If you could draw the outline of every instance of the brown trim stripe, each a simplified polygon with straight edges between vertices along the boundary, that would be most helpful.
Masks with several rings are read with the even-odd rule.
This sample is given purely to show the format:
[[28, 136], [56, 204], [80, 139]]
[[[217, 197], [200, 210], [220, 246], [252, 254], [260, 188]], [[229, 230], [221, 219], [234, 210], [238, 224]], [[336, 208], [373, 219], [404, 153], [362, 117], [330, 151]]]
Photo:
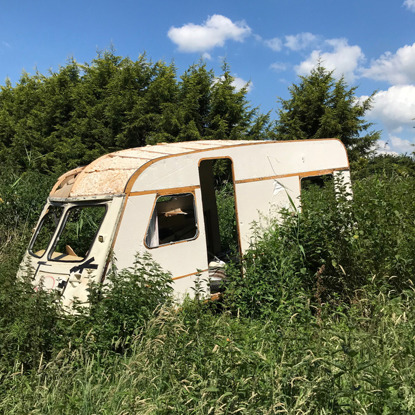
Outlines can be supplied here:
[[176, 280], [192, 276], [205, 272], [206, 272], [209, 270], [207, 269], [203, 270], [200, 270], [193, 273], [188, 274], [181, 276], [177, 277], [173, 277], [172, 280]]
[[341, 168], [337, 168], [321, 170], [315, 171], [301, 172], [287, 174], [277, 175], [247, 179], [244, 179], [235, 181], [236, 184], [240, 184], [261, 181], [272, 180], [291, 177], [299, 176], [300, 178], [327, 174], [331, 174], [335, 171], [345, 171], [349, 169], [348, 167], [343, 167]]
[[194, 186], [189, 186], [173, 188], [157, 189], [142, 191], [132, 192], [128, 195], [131, 196], [138, 196], [152, 194], [157, 194], [164, 195], [182, 193], [188, 193], [200, 188], [200, 185], [192, 185]]

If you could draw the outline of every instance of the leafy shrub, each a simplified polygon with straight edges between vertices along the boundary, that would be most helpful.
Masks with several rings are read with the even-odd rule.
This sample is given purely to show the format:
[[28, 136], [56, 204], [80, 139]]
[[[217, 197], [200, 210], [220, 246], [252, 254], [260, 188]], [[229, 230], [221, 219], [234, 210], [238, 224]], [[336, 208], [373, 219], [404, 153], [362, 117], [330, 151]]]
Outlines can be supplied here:
[[17, 177], [14, 171], [3, 166], [0, 176], [0, 325], [0, 372], [16, 366], [20, 370], [36, 367], [41, 359], [47, 359], [52, 353], [55, 340], [57, 318], [59, 306], [54, 301], [54, 297], [44, 292], [35, 292], [28, 275], [21, 280], [16, 280], [16, 273], [30, 236], [30, 230], [34, 225], [48, 193], [53, 178], [33, 172], [27, 172]]
[[21, 280], [5, 281], [0, 291], [0, 373], [15, 368], [21, 371], [36, 368], [41, 360], [47, 360], [53, 353], [54, 347], [60, 333], [57, 329], [59, 314], [59, 305], [52, 294], [40, 290], [36, 293], [28, 276]]
[[50, 358], [69, 346], [69, 348], [75, 350], [81, 346], [90, 357], [95, 353], [112, 351], [123, 352], [130, 343], [132, 339], [152, 316], [156, 309], [162, 305], [172, 301], [171, 275], [165, 272], [147, 255], [137, 256], [134, 265], [129, 269], [119, 271], [113, 270], [104, 286], [96, 284], [90, 287], [90, 308], [78, 307], [78, 315], [68, 315], [63, 313], [59, 300], [53, 292], [49, 293], [41, 290], [35, 291], [28, 276], [20, 280], [11, 277], [6, 279], [0, 290], [0, 374], [15, 369], [22, 372], [31, 369], [36, 369], [42, 362], [47, 363]]
[[234, 191], [232, 183], [226, 183], [220, 188], [216, 190], [217, 205], [219, 225], [219, 231], [222, 251], [233, 255], [238, 252], [238, 243], [236, 222], [235, 201]]
[[283, 223], [272, 222], [268, 229], [256, 229], [256, 239], [243, 261], [243, 276], [238, 272], [231, 272], [227, 301], [232, 307], [249, 316], [268, 316], [275, 312], [281, 313], [281, 308], [300, 310], [310, 301], [318, 307], [327, 302], [336, 304], [353, 301], [359, 291], [363, 289], [378, 290], [382, 287], [395, 290], [396, 294], [412, 286], [415, 273], [415, 201], [413, 197], [415, 189], [415, 178], [395, 176], [389, 178], [375, 176], [356, 182], [353, 188], [353, 200], [349, 198], [346, 191], [336, 195], [330, 188], [317, 188], [313, 186], [302, 194], [302, 212], [295, 213], [283, 212]]
[[33, 226], [38, 218], [40, 212], [51, 189], [56, 180], [56, 176], [43, 174], [33, 171], [28, 171], [17, 176], [12, 170], [2, 169], [0, 173], [0, 223], [3, 230], [24, 226]]
[[321, 282], [327, 294], [337, 294], [347, 298], [353, 297], [355, 290], [370, 286], [379, 288], [385, 285], [399, 292], [412, 285], [412, 279], [415, 274], [415, 202], [413, 196], [415, 188], [415, 178], [394, 176], [387, 178], [380, 176], [374, 176], [354, 183], [353, 190], [354, 195], [352, 201], [333, 199], [327, 191], [318, 192], [312, 191], [304, 194], [304, 208], [300, 223], [301, 243], [304, 247], [307, 268], [314, 273], [324, 265], [324, 270], [321, 274]]
[[[326, 309], [320, 320], [314, 317], [305, 322], [296, 318], [264, 320], [236, 318], [229, 313], [215, 314], [206, 309], [195, 318], [195, 305], [187, 303], [181, 310], [165, 310], [147, 321], [143, 332], [132, 340], [129, 354], [111, 355], [103, 351], [90, 356], [81, 348], [63, 352], [31, 376], [25, 374], [7, 377], [7, 386], [0, 383], [0, 412], [10, 414], [34, 413], [51, 414], [137, 414], [228, 414], [232, 413], [265, 414], [279, 413], [300, 414], [409, 414], [415, 411], [415, 377], [413, 371], [415, 351], [412, 333], [415, 325], [414, 291], [405, 291], [401, 297], [390, 297], [382, 292], [357, 301], [349, 307], [347, 314], [341, 308], [333, 312]], [[373, 314], [369, 319], [366, 313], [367, 306], [373, 306]]]
[[[82, 305], [77, 309], [81, 316], [74, 316], [74, 324], [71, 328], [69, 333], [72, 337], [76, 334], [77, 338], [72, 340], [76, 343], [82, 342], [85, 348], [92, 352], [99, 350], [113, 350], [119, 352], [123, 352], [130, 343], [132, 338], [152, 317], [154, 312], [163, 305], [169, 305], [172, 301], [172, 283], [171, 274], [162, 270], [158, 264], [154, 262], [149, 254], [137, 254], [132, 267], [119, 271], [114, 267], [103, 284], [91, 284], [89, 296], [90, 305], [86, 310]], [[86, 333], [88, 341], [84, 342]]]
[[255, 241], [243, 259], [242, 266], [242, 275], [240, 266], [235, 264], [228, 267], [229, 281], [225, 295], [225, 300], [228, 306], [245, 316], [254, 317], [270, 317], [276, 313], [282, 314], [287, 313], [291, 316], [297, 308], [305, 305], [309, 296], [306, 291], [311, 285], [310, 276], [304, 266], [304, 252], [299, 240], [299, 217], [292, 214], [288, 211], [283, 211], [284, 222], [280, 225], [274, 221], [268, 229], [262, 229], [256, 225], [254, 233]]

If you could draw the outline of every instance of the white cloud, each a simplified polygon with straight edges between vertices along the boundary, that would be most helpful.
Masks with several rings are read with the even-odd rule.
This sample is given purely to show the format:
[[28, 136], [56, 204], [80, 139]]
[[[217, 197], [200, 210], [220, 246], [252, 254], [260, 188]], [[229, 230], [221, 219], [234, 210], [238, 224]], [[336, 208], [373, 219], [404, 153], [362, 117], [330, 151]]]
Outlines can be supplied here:
[[253, 85], [252, 81], [246, 81], [243, 79], [239, 77], [234, 77], [234, 82], [233, 80], [232, 84], [238, 92], [239, 91], [243, 88], [246, 87], [248, 92], [252, 91]]
[[250, 27], [244, 22], [233, 22], [227, 17], [220, 15], [212, 15], [201, 25], [197, 25], [192, 23], [186, 24], [179, 28], [171, 27], [168, 32], [168, 36], [174, 43], [178, 45], [180, 51], [185, 52], [205, 52], [219, 46], [223, 46], [227, 40], [233, 40], [241, 42], [251, 33]]
[[408, 8], [411, 11], [415, 12], [415, 0], [405, 0], [403, 4], [404, 4], [404, 6]]
[[[367, 114], [368, 118], [380, 120], [387, 128], [389, 130], [395, 133], [400, 132], [403, 127], [410, 127], [414, 126], [415, 122], [413, 119], [415, 118], [415, 85], [398, 85], [390, 87], [388, 90], [376, 93], [373, 100], [373, 107]], [[360, 99], [364, 99], [368, 97], [363, 97]]]
[[299, 51], [316, 44], [318, 40], [318, 36], [308, 32], [304, 32], [296, 35], [289, 35], [285, 36], [285, 43], [280, 38], [276, 37], [268, 40], [264, 40], [265, 45], [271, 49], [277, 52], [281, 51], [284, 46], [289, 49], [293, 51]]
[[380, 155], [385, 154], [397, 156], [400, 155], [395, 151], [391, 150], [391, 148], [389, 142], [384, 140], [378, 140], [373, 149], [374, 150], [376, 154]]
[[391, 148], [399, 153], [412, 153], [415, 149], [413, 145], [409, 140], [400, 138], [401, 137], [394, 136], [392, 135], [389, 137]]
[[306, 48], [316, 43], [317, 39], [318, 39], [316, 35], [313, 34], [308, 32], [303, 32], [305, 33], [300, 33], [296, 35], [289, 35], [285, 36], [286, 41], [284, 45], [288, 48], [294, 51], [298, 51]]
[[287, 70], [288, 66], [287, 64], [279, 62], [276, 62], [272, 64], [271, 63], [270, 68], [277, 72], [279, 72]]
[[275, 38], [267, 40], [265, 40], [265, 44], [271, 49], [276, 52], [281, 51], [283, 44], [282, 45], [282, 40], [279, 38], [275, 37]]
[[352, 82], [356, 77], [355, 73], [360, 63], [364, 60], [364, 55], [360, 47], [356, 45], [352, 46], [349, 45], [346, 39], [329, 39], [324, 42], [325, 48], [331, 50], [325, 52], [321, 49], [312, 51], [309, 57], [299, 65], [295, 67], [297, 74], [302, 75], [307, 75], [317, 66], [319, 61], [327, 70], [334, 71], [333, 73], [335, 77], [340, 78], [343, 74], [347, 82]]
[[408, 154], [412, 153], [415, 149], [414, 145], [409, 140], [400, 138], [400, 137], [393, 135], [389, 135], [388, 140], [378, 140], [375, 150], [376, 154], [383, 154], [396, 155], [408, 153]]
[[377, 80], [382, 80], [390, 82], [392, 84], [407, 84], [415, 81], [415, 43], [411, 45], [406, 45], [398, 50], [395, 54], [387, 52], [378, 59], [373, 61], [372, 62], [370, 67], [362, 71], [363, 76]]

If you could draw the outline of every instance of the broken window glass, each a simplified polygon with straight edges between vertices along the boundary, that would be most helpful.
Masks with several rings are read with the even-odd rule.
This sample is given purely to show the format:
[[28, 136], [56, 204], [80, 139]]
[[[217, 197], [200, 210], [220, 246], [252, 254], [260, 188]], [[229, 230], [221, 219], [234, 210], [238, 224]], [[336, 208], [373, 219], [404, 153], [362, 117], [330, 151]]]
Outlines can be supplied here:
[[51, 205], [48, 209], [40, 224], [37, 232], [34, 239], [29, 251], [33, 255], [37, 257], [41, 257], [45, 252], [55, 232], [61, 217], [63, 210], [62, 206]]
[[195, 238], [197, 235], [197, 228], [193, 194], [187, 193], [185, 194], [179, 194], [164, 196], [158, 198], [151, 218], [146, 237], [146, 245], [151, 248], [167, 244]]
[[61, 261], [81, 261], [88, 255], [106, 213], [106, 205], [90, 206], [78, 206], [69, 209], [66, 215], [63, 228], [55, 243], [54, 249], [51, 255], [51, 259]]

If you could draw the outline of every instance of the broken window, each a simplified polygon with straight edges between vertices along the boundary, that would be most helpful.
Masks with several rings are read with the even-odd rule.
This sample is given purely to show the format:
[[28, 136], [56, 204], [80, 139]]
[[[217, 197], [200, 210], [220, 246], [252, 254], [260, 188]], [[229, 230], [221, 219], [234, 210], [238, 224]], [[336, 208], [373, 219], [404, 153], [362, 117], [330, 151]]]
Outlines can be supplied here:
[[336, 196], [335, 191], [335, 183], [334, 178], [332, 174], [325, 174], [325, 175], [305, 177], [301, 179], [301, 204], [303, 211], [311, 206], [321, 205], [322, 209], [326, 206], [329, 200], [335, 200]]
[[65, 219], [63, 227], [56, 241], [51, 257], [52, 260], [65, 261], [82, 261], [88, 254], [98, 232], [106, 212], [106, 205], [96, 205], [94, 206], [79, 206], [68, 209]]
[[41, 257], [45, 252], [55, 232], [61, 217], [63, 210], [62, 206], [50, 205], [40, 224], [37, 232], [31, 246], [29, 250], [31, 254], [37, 257]]
[[149, 248], [153, 248], [167, 244], [195, 238], [197, 235], [197, 228], [193, 194], [189, 193], [180, 194], [161, 196], [157, 199], [156, 204], [150, 222], [147, 233], [145, 242]]

